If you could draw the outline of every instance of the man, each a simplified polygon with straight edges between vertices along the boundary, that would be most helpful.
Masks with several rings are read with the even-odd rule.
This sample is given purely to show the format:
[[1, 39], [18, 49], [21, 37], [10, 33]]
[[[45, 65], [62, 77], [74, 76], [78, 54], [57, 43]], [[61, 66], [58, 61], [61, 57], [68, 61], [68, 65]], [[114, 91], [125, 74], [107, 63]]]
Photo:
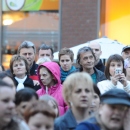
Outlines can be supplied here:
[[89, 119], [85, 122], [82, 123], [77, 126], [76, 130], [129, 130], [130, 128], [130, 98], [129, 94], [124, 91], [125, 90], [117, 89], [112, 89], [101, 95], [100, 100], [101, 98], [101, 103], [98, 111], [94, 118], [93, 117]]
[[29, 65], [30, 71], [30, 78], [34, 80], [37, 80], [37, 74], [36, 73], [38, 65], [36, 63], [35, 65], [35, 60], [36, 50], [35, 45], [30, 41], [25, 41], [22, 43], [21, 44], [18, 48], [17, 54], [21, 55], [19, 56], [24, 56], [27, 60]]
[[101, 81], [106, 79], [105, 74], [101, 71], [97, 69], [94, 67], [95, 65], [96, 58], [91, 48], [89, 47], [82, 47], [84, 48], [80, 48], [78, 52], [77, 58], [77, 62], [80, 67], [80, 71], [86, 72], [90, 74], [92, 78], [94, 83], [97, 83]]
[[128, 45], [129, 46], [125, 46], [122, 50], [122, 56], [124, 60], [128, 58], [130, 58], [130, 46]]
[[42, 44], [39, 48], [39, 54], [38, 54], [40, 59], [42, 57], [46, 57], [50, 58], [51, 62], [53, 59], [53, 50], [51, 46], [44, 44]]
[[62, 48], [59, 52], [58, 56], [59, 56], [60, 71], [61, 73], [61, 82], [63, 83], [67, 76], [72, 73], [76, 71], [75, 65], [74, 67], [73, 65], [74, 55], [73, 51], [68, 48]]
[[101, 71], [104, 72], [105, 68], [105, 67], [102, 62], [100, 58], [100, 57], [102, 53], [101, 49], [101, 45], [99, 43], [95, 42], [90, 42], [88, 46], [92, 49], [94, 53], [96, 58], [95, 65], [96, 68]]

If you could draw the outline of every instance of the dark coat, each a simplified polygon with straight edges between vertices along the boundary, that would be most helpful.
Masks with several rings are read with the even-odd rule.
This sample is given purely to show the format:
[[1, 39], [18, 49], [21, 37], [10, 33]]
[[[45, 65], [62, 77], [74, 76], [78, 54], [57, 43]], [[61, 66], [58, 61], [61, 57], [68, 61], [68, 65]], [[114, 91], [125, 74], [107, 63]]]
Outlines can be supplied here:
[[[33, 80], [31, 78], [30, 79], [28, 75], [27, 77], [23, 84], [24, 84], [25, 87], [28, 87], [33, 89], [37, 91], [38, 90], [42, 87], [38, 86], [34, 86]], [[17, 80], [14, 78], [15, 85], [17, 86], [18, 84]]]
[[72, 112], [71, 109], [67, 109], [69, 110], [62, 116], [57, 118], [54, 123], [54, 130], [74, 130], [76, 128], [77, 124], [75, 117], [74, 117]]
[[96, 118], [94, 117], [90, 118], [88, 120], [81, 123], [77, 126], [76, 130], [101, 130], [99, 124], [97, 122]]
[[96, 74], [97, 80], [96, 84], [97, 83], [101, 81], [106, 80], [106, 78], [105, 74], [101, 71], [97, 69], [94, 67], [94, 71]]
[[101, 71], [104, 72], [105, 70], [105, 68], [104, 63], [103, 65], [101, 58], [96, 66], [95, 64], [95, 68], [96, 68]]

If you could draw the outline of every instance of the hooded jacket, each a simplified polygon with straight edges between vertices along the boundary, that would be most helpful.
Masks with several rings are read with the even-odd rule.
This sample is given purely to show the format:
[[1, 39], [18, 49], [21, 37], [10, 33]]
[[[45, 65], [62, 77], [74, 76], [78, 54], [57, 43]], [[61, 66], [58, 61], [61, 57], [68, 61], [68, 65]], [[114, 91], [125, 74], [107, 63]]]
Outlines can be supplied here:
[[[67, 106], [64, 101], [62, 94], [62, 87], [60, 79], [60, 68], [58, 64], [54, 62], [46, 62], [42, 64], [38, 67], [37, 73], [38, 75], [38, 79], [40, 83], [41, 89], [38, 90], [37, 93], [39, 97], [45, 94], [48, 94], [55, 98], [58, 104], [59, 108], [60, 115], [62, 115], [66, 112]], [[40, 79], [39, 71], [42, 66], [48, 69], [52, 74], [54, 76], [57, 83], [55, 85], [48, 88], [49, 87], [44, 86]]]

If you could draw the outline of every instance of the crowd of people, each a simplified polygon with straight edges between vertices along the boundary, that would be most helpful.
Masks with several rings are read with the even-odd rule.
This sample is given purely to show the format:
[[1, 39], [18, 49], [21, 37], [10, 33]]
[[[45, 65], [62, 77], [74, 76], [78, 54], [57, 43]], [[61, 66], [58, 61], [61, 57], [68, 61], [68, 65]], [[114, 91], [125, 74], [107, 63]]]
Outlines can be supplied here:
[[121, 55], [117, 54], [111, 55], [107, 60], [107, 62], [104, 66], [100, 57], [102, 53], [101, 47], [99, 43], [93, 42], [89, 43], [88, 46], [79, 49], [77, 55], [76, 63], [74, 63], [74, 55], [73, 51], [65, 47], [60, 50], [58, 55], [59, 61], [55, 61], [53, 55], [53, 50], [51, 46], [44, 44], [41, 45], [38, 50], [38, 58], [35, 62], [36, 52], [36, 48], [34, 44], [30, 41], [23, 41], [18, 48], [17, 54], [12, 56], [9, 65], [10, 69], [6, 70], [1, 65], [0, 76], [0, 130], [130, 130], [130, 68], [130, 46], [125, 46], [122, 50]]

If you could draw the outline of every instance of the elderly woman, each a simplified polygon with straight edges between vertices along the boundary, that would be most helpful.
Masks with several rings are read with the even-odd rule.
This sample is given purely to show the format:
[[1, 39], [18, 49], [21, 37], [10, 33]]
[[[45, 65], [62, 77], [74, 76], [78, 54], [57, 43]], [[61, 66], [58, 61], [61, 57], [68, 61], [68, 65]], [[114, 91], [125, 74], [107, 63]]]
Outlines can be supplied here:
[[58, 64], [54, 62], [46, 62], [42, 64], [41, 64], [38, 68], [37, 74], [38, 72], [38, 77], [41, 87], [41, 89], [37, 91], [37, 93], [39, 96], [39, 97], [46, 94], [50, 95], [55, 98], [58, 104], [60, 115], [62, 115], [66, 112], [67, 106], [64, 101], [62, 94], [62, 87], [60, 79], [60, 68]]
[[18, 55], [14, 55], [11, 60], [10, 63], [10, 68], [12, 75], [13, 73], [15, 83], [16, 85], [16, 90], [18, 91], [23, 88], [25, 87], [29, 87], [34, 89], [37, 90], [39, 90], [37, 89], [41, 87], [37, 86], [34, 86], [33, 80], [30, 78], [29, 77], [29, 72], [28, 63], [26, 59], [22, 56]]
[[69, 106], [69, 108], [67, 112], [61, 117], [59, 117], [55, 120], [54, 127], [55, 130], [62, 130], [75, 129], [77, 125], [77, 124], [81, 122], [89, 117], [90, 106], [91, 106], [94, 91], [93, 88], [93, 83], [91, 78], [87, 73], [81, 72], [77, 72], [72, 74], [67, 77], [63, 84], [63, 95], [66, 102]]

